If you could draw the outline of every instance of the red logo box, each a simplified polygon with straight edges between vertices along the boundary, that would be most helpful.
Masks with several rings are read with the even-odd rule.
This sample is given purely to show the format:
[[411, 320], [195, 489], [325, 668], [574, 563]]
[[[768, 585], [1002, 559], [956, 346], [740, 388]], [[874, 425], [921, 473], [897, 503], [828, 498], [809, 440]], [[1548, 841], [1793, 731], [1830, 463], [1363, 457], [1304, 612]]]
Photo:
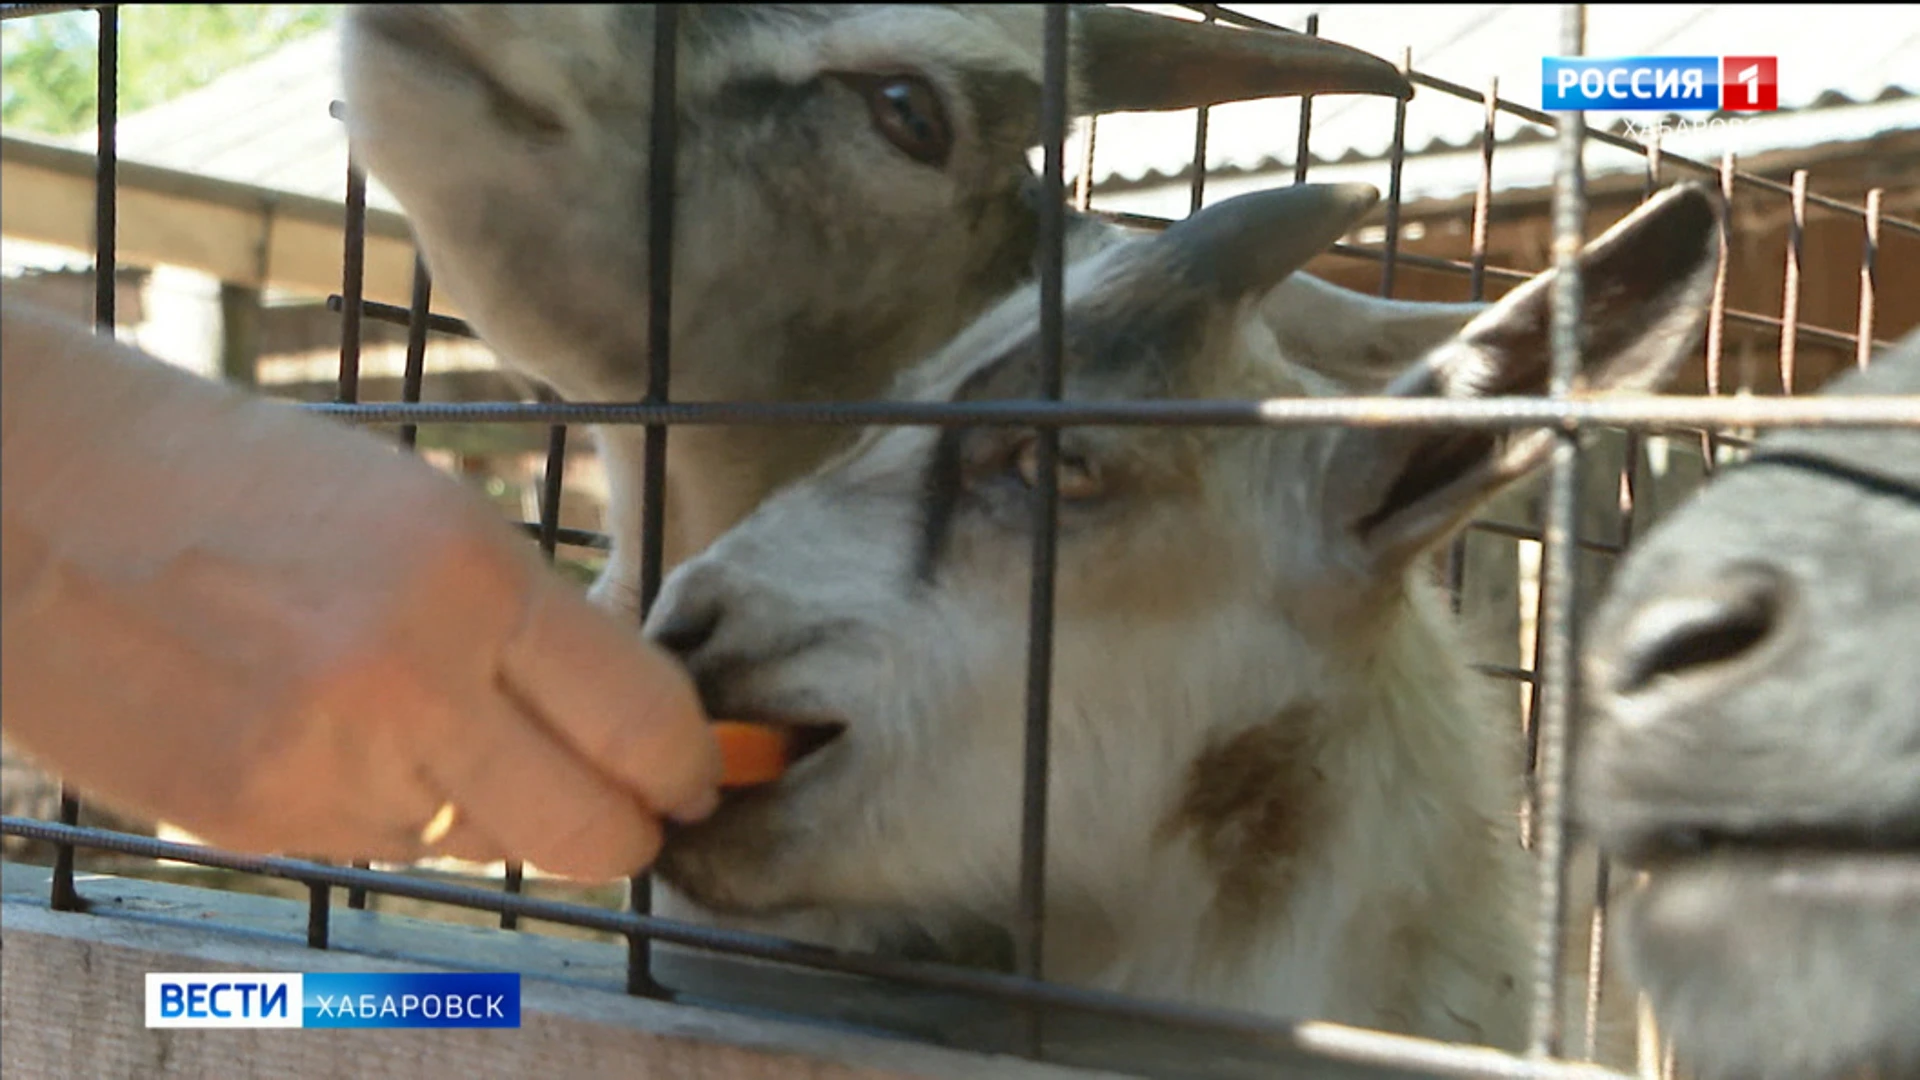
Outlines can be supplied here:
[[1725, 111], [1774, 111], [1778, 108], [1777, 58], [1768, 56], [1723, 56], [1721, 76], [1721, 108]]

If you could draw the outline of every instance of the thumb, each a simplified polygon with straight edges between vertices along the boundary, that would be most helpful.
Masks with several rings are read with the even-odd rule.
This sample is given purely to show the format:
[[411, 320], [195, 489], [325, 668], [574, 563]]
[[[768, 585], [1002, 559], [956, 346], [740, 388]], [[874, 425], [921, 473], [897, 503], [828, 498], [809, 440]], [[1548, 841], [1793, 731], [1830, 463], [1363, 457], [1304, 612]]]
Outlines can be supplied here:
[[544, 572], [538, 577], [524, 622], [501, 650], [500, 671], [504, 683], [572, 750], [638, 796], [657, 812], [684, 822], [706, 817], [717, 804], [722, 761], [690, 678], [677, 662]]

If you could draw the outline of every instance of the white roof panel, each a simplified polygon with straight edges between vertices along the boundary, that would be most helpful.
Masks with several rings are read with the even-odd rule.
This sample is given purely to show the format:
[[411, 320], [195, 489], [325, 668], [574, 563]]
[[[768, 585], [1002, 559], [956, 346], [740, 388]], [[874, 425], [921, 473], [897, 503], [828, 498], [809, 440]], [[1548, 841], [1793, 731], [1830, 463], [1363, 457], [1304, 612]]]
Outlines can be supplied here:
[[[1894, 100], [1920, 94], [1920, 4], [1726, 5], [1588, 4], [1587, 52], [1591, 55], [1757, 54], [1779, 56], [1780, 112], [1741, 126], [1739, 149], [1769, 149], [1841, 140], [1842, 132], [1866, 125], [1920, 126], [1913, 105]], [[120, 119], [120, 156], [129, 159], [337, 201], [344, 198], [345, 132], [327, 108], [340, 94], [337, 33], [329, 27], [178, 98]], [[1538, 107], [1540, 58], [1558, 53], [1558, 5], [1374, 4], [1230, 4], [1228, 8], [1297, 30], [1317, 11], [1322, 35], [1395, 60], [1410, 46], [1415, 70], [1478, 89], [1496, 75], [1504, 98]], [[1178, 177], [1191, 165], [1194, 112], [1102, 117], [1097, 138], [1095, 178], [1103, 186]], [[1268, 170], [1291, 162], [1297, 133], [1298, 99], [1284, 98], [1227, 105], [1211, 110], [1207, 159], [1210, 173]], [[1329, 97], [1315, 101], [1311, 150], [1316, 163], [1359, 162], [1388, 154], [1393, 130], [1393, 102], [1373, 97]], [[1421, 87], [1407, 110], [1406, 146], [1410, 155], [1477, 158], [1481, 106]], [[1507, 188], [1523, 179], [1500, 160], [1528, 148], [1512, 147], [1496, 156], [1496, 182]], [[1496, 131], [1502, 140], [1539, 126], [1502, 114]], [[1591, 114], [1589, 124], [1618, 131], [1622, 117], [1646, 120], [1650, 114]], [[376, 181], [369, 184], [369, 205], [397, 211], [396, 201]], [[1197, 19], [1176, 5], [1127, 5]], [[1593, 168], [1626, 153], [1594, 151]], [[91, 149], [91, 133], [70, 144]], [[1677, 141], [1668, 149], [1694, 156]], [[1080, 156], [1069, 148], [1069, 172]], [[1814, 109], [1795, 118], [1784, 110]]]
[[[237, 182], [344, 202], [347, 152], [344, 125], [330, 116], [329, 104], [342, 97], [337, 29], [329, 27], [296, 40], [257, 61], [230, 70], [204, 86], [156, 106], [121, 117], [117, 128], [118, 153], [121, 158]], [[399, 212], [398, 202], [375, 180], [368, 183], [368, 206]], [[96, 136], [91, 131], [66, 142], [92, 152]]]
[[[1724, 5], [1590, 4], [1587, 8], [1587, 55], [1770, 55], [1779, 57], [1779, 104], [1783, 111], [1920, 93], [1920, 4]], [[1410, 47], [1413, 70], [1481, 91], [1496, 76], [1503, 99], [1538, 109], [1542, 56], [1559, 55], [1559, 5], [1367, 4], [1227, 4], [1225, 8], [1294, 29], [1304, 29], [1308, 14], [1320, 13], [1320, 35], [1395, 61]], [[1096, 138], [1095, 180], [1131, 182], [1182, 175], [1191, 167], [1195, 113], [1184, 112], [1103, 116]], [[1209, 111], [1208, 170], [1267, 169], [1292, 160], [1298, 129], [1298, 98], [1278, 98], [1220, 106]], [[1314, 102], [1310, 152], [1318, 162], [1384, 157], [1391, 151], [1395, 103], [1378, 97], [1340, 96]], [[1475, 146], [1483, 123], [1481, 106], [1422, 86], [1407, 108], [1405, 145], [1409, 154]], [[1655, 114], [1590, 112], [1589, 126], [1620, 132], [1623, 118], [1643, 122]], [[1503, 113], [1495, 128], [1502, 141], [1523, 130], [1547, 130]], [[1177, 5], [1128, 5], [1170, 15], [1199, 18]], [[1826, 141], [1816, 125], [1804, 135], [1812, 142]]]

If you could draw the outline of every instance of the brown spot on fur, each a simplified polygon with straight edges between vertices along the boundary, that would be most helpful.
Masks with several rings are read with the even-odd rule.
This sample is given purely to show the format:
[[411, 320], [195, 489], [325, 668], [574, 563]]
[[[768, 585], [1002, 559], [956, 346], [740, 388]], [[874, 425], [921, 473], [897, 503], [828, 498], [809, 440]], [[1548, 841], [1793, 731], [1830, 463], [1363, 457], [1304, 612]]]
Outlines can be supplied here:
[[1188, 834], [1217, 879], [1216, 914], [1231, 924], [1270, 912], [1274, 905], [1283, 903], [1296, 868], [1296, 859], [1309, 844], [1323, 805], [1324, 774], [1313, 764], [1314, 736], [1320, 719], [1318, 708], [1307, 703], [1289, 706], [1270, 721], [1223, 738], [1200, 754], [1189, 768], [1183, 797], [1161, 831], [1167, 838]]

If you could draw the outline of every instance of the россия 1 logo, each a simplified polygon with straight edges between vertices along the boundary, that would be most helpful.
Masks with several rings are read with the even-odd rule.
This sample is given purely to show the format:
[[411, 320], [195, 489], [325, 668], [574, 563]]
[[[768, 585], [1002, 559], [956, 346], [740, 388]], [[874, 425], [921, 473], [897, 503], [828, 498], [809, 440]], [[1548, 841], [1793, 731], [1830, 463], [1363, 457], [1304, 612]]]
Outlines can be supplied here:
[[1777, 58], [1756, 56], [1688, 57], [1544, 57], [1542, 61], [1542, 109], [1548, 111], [1595, 110], [1627, 110], [1672, 112], [1705, 111], [1769, 112], [1778, 108]]

